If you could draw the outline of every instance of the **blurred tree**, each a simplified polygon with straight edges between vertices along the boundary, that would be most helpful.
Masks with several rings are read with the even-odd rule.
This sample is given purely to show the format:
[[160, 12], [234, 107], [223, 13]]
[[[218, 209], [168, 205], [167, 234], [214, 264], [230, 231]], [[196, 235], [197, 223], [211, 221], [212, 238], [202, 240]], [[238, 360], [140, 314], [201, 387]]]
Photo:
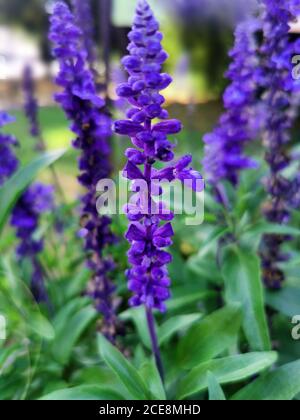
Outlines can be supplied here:
[[51, 56], [50, 55], [47, 37], [48, 25], [47, 6], [50, 1], [42, 0], [0, 0], [0, 24], [11, 25], [11, 24], [20, 26], [37, 38], [41, 48], [41, 53], [44, 60], [49, 61]]

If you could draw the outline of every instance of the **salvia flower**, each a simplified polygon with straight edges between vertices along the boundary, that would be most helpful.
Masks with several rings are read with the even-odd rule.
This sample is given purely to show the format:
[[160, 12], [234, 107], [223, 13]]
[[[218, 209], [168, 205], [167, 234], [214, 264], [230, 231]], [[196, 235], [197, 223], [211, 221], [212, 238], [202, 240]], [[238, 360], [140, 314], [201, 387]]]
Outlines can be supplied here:
[[235, 44], [230, 54], [232, 61], [227, 75], [231, 82], [224, 94], [223, 100], [226, 111], [221, 117], [219, 123], [212, 133], [204, 135], [205, 149], [204, 168], [208, 180], [215, 186], [219, 184], [222, 180], [227, 180], [235, 186], [238, 182], [240, 171], [247, 169], [255, 168], [257, 165], [255, 161], [246, 155], [245, 148], [248, 142], [254, 139], [260, 127], [257, 116], [264, 113], [262, 109], [257, 113], [257, 97], [262, 80], [261, 69], [259, 65], [258, 47], [256, 34], [262, 30], [259, 21], [255, 19], [250, 19], [238, 25], [235, 35]]
[[[38, 255], [43, 249], [43, 240], [35, 237], [39, 227], [40, 216], [45, 212], [52, 208], [52, 188], [38, 183], [28, 188], [19, 199], [12, 212], [11, 225], [15, 228], [19, 242], [16, 252], [19, 259], [25, 258], [30, 260], [32, 265], [31, 290], [37, 302], [45, 302], [49, 303], [43, 276], [43, 271], [38, 259]], [[0, 169], [0, 186], [15, 173], [19, 165], [19, 162], [14, 152], [13, 147], [18, 145], [17, 141], [13, 136], [1, 133], [0, 136], [0, 158], [1, 162]], [[14, 121], [14, 118], [5, 113], [0, 112], [0, 128], [4, 127], [5, 125]]]
[[[270, 198], [265, 205], [263, 211], [266, 218], [269, 222], [280, 224], [288, 223], [290, 216], [290, 207], [297, 198], [298, 194], [297, 188], [299, 184], [298, 177], [294, 180], [285, 177], [283, 170], [289, 166], [291, 159], [288, 152], [288, 145], [291, 135], [291, 130], [296, 116], [295, 109], [295, 100], [299, 101], [298, 90], [299, 88], [292, 77], [292, 57], [300, 47], [299, 38], [289, 35], [290, 24], [297, 16], [296, 12], [297, 8], [299, 13], [300, 1], [264, 0], [263, 22], [264, 36], [264, 41], [261, 48], [261, 54], [264, 58], [263, 68], [265, 73], [265, 90], [264, 99], [266, 112], [263, 136], [263, 140], [266, 151], [265, 158], [271, 172], [266, 182], [266, 188]], [[283, 235], [265, 235], [261, 247], [263, 278], [267, 287], [274, 289], [280, 288], [284, 279], [284, 274], [279, 265], [288, 258], [281, 250], [281, 246], [289, 238]]]
[[[38, 116], [38, 103], [35, 97], [35, 86], [33, 76], [32, 69], [30, 65], [26, 65], [24, 69], [23, 76], [23, 84], [24, 102], [24, 106], [25, 114], [29, 122], [30, 130], [31, 135], [39, 140], [41, 136], [41, 134]], [[40, 145], [37, 147], [40, 148]]]
[[60, 68], [59, 73], [56, 79], [57, 84], [63, 88], [62, 92], [56, 95], [56, 101], [61, 105], [70, 121], [72, 131], [77, 135], [73, 143], [74, 147], [80, 150], [79, 167], [80, 171], [79, 182], [86, 188], [86, 194], [82, 197], [81, 222], [82, 228], [79, 234], [85, 241], [85, 248], [88, 254], [88, 266], [93, 272], [93, 279], [88, 289], [88, 293], [94, 298], [97, 308], [103, 315], [104, 319], [102, 331], [110, 340], [114, 341], [119, 327], [115, 312], [115, 301], [113, 295], [115, 288], [108, 275], [113, 263], [103, 258], [103, 251], [108, 244], [114, 243], [115, 238], [110, 229], [111, 220], [107, 217], [99, 217], [96, 206], [97, 197], [96, 190], [97, 183], [104, 178], [108, 178], [111, 172], [110, 157], [111, 150], [109, 142], [111, 134], [111, 119], [105, 108], [105, 102], [97, 94], [93, 73], [87, 65], [88, 52], [81, 44], [82, 32], [75, 23], [75, 19], [66, 4], [60, 2], [55, 4], [54, 10], [51, 19], [50, 39], [53, 43], [53, 53], [59, 62]]
[[19, 240], [19, 244], [16, 251], [17, 257], [21, 260], [25, 258], [29, 259], [32, 264], [33, 272], [32, 270], [31, 290], [37, 302], [48, 302], [47, 294], [44, 282], [44, 276], [42, 267], [38, 259], [38, 255], [42, 252], [44, 245], [43, 238], [37, 239], [36, 236], [39, 226], [40, 218], [43, 213], [50, 211], [53, 207], [53, 190], [52, 186], [46, 186], [40, 183], [35, 183], [24, 192], [12, 211], [11, 224], [16, 229], [16, 234]]
[[[118, 97], [127, 98], [131, 106], [127, 113], [127, 120], [115, 121], [114, 128], [115, 132], [122, 135], [128, 135], [131, 139], [133, 146], [125, 152], [128, 161], [124, 169], [124, 176], [134, 183], [142, 180], [144, 183], [139, 192], [139, 197], [134, 203], [130, 202], [126, 207], [128, 218], [130, 222], [126, 237], [131, 245], [128, 256], [131, 267], [127, 272], [128, 286], [133, 295], [129, 302], [133, 306], [138, 306], [144, 304], [148, 310], [155, 308], [162, 312], [166, 310], [165, 302], [169, 297], [170, 280], [167, 267], [172, 259], [171, 254], [165, 249], [172, 244], [173, 229], [171, 223], [174, 216], [172, 212], [166, 212], [162, 205], [155, 202], [154, 197], [155, 193], [159, 195], [161, 191], [153, 192], [153, 184], [161, 180], [172, 181], [176, 179], [183, 181], [188, 180], [194, 189], [203, 189], [202, 177], [190, 167], [191, 157], [186, 155], [177, 162], [171, 163], [174, 158], [174, 146], [168, 139], [168, 135], [179, 133], [182, 127], [181, 122], [174, 119], [169, 119], [168, 112], [162, 107], [166, 99], [160, 92], [170, 85], [172, 78], [167, 74], [162, 72], [162, 66], [168, 56], [162, 47], [161, 43], [163, 36], [159, 29], [159, 25], [146, 1], [140, 0], [137, 6], [133, 27], [128, 36], [130, 41], [128, 48], [129, 54], [122, 59], [122, 63], [129, 74], [128, 81], [119, 85], [117, 91]], [[154, 166], [156, 162], [170, 163], [163, 168], [158, 169]], [[163, 120], [159, 122], [153, 122], [157, 119]]]

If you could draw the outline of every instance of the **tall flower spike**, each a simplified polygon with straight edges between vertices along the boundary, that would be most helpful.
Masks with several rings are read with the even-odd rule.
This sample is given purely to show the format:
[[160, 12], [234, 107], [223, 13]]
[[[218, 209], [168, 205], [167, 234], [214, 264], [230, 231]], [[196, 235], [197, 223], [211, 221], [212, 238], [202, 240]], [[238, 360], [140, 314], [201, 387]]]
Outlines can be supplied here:
[[[16, 251], [18, 259], [28, 258], [32, 264], [31, 290], [37, 302], [45, 302], [49, 304], [48, 298], [44, 282], [43, 271], [38, 259], [38, 255], [43, 249], [43, 240], [36, 240], [35, 235], [38, 228], [41, 215], [52, 208], [52, 187], [46, 186], [42, 184], [34, 184], [25, 191], [16, 204], [12, 212], [11, 224], [15, 229], [20, 242]], [[18, 145], [17, 141], [12, 135], [5, 135], [0, 133], [0, 186], [4, 184], [6, 180], [12, 176], [19, 166], [19, 162], [13, 151], [12, 147]], [[15, 120], [7, 114], [0, 111], [0, 128]]]
[[[294, 187], [298, 185], [298, 177], [294, 181], [284, 176], [283, 170], [289, 166], [291, 158], [288, 153], [288, 144], [290, 140], [292, 127], [296, 116], [295, 109], [295, 100], [299, 102], [299, 87], [292, 77], [292, 70], [291, 57], [296, 53], [300, 46], [299, 37], [294, 38], [289, 35], [289, 23], [294, 20], [299, 12], [300, 1], [264, 0], [263, 22], [264, 36], [264, 41], [261, 48], [261, 53], [264, 58], [263, 68], [265, 73], [265, 90], [264, 99], [266, 111], [263, 138], [263, 142], [266, 150], [265, 159], [271, 171], [266, 183], [266, 189], [270, 197], [263, 210], [266, 218], [270, 223], [284, 224], [288, 222], [290, 217], [290, 207], [297, 194]], [[261, 251], [263, 271], [263, 279], [267, 287], [274, 289], [280, 288], [285, 277], [279, 264], [287, 259], [287, 255], [282, 253], [281, 246], [289, 238], [283, 235], [265, 235], [261, 247]]]
[[18, 259], [28, 258], [32, 264], [32, 271], [31, 290], [33, 295], [38, 303], [43, 302], [49, 304], [48, 297], [44, 282], [44, 276], [42, 267], [38, 259], [38, 254], [42, 252], [44, 245], [43, 239], [36, 239], [35, 236], [38, 228], [41, 215], [49, 211], [53, 208], [53, 187], [44, 185], [39, 183], [35, 183], [24, 192], [12, 211], [11, 224], [16, 230], [17, 236], [20, 242], [16, 250]]
[[51, 19], [50, 38], [54, 45], [53, 54], [58, 59], [60, 67], [59, 73], [56, 79], [57, 84], [63, 88], [62, 92], [56, 95], [56, 101], [61, 105], [70, 121], [72, 131], [77, 135], [73, 143], [74, 147], [80, 150], [79, 167], [80, 171], [79, 182], [86, 188], [86, 193], [82, 198], [82, 207], [81, 211], [82, 227], [80, 234], [85, 239], [85, 249], [88, 254], [88, 265], [94, 275], [88, 289], [89, 295], [94, 299], [97, 310], [103, 315], [102, 331], [110, 341], [114, 342], [120, 330], [120, 325], [115, 313], [116, 303], [114, 296], [115, 287], [109, 278], [109, 272], [113, 267], [112, 261], [103, 258], [103, 253], [106, 246], [115, 242], [115, 238], [110, 229], [110, 219], [104, 216], [100, 217], [97, 212], [96, 203], [97, 199], [96, 187], [99, 180], [109, 177], [111, 172], [110, 158], [111, 150], [109, 142], [111, 134], [111, 119], [105, 108], [105, 102], [97, 94], [93, 74], [86, 64], [88, 54], [81, 42], [82, 32], [75, 23], [74, 17], [66, 4], [60, 2], [55, 5]]
[[256, 33], [261, 31], [261, 26], [258, 20], [254, 19], [250, 19], [239, 25], [235, 33], [235, 46], [229, 54], [233, 61], [229, 68], [227, 75], [231, 82], [224, 95], [223, 99], [226, 110], [220, 119], [219, 123], [213, 132], [204, 136], [205, 148], [205, 157], [203, 162], [207, 179], [216, 187], [222, 180], [226, 180], [230, 182], [235, 186], [238, 182], [240, 171], [247, 169], [255, 168], [258, 164], [245, 154], [245, 147], [247, 143], [255, 138], [261, 125], [256, 122], [263, 118], [263, 109], [257, 110], [257, 97], [260, 87], [262, 77], [258, 53], [258, 46], [256, 38]]
[[40, 150], [43, 148], [41, 142], [41, 132], [38, 117], [38, 103], [35, 97], [35, 87], [33, 78], [32, 69], [30, 65], [26, 65], [24, 69], [23, 76], [23, 84], [24, 102], [24, 106], [25, 114], [29, 122], [30, 132], [31, 135], [38, 140], [37, 149]]
[[[168, 113], [162, 106], [166, 99], [159, 93], [168, 86], [172, 80], [168, 74], [162, 72], [162, 66], [168, 56], [162, 48], [161, 43], [163, 36], [159, 29], [159, 25], [146, 1], [140, 0], [137, 6], [133, 27], [128, 36], [130, 41], [128, 48], [129, 54], [122, 59], [122, 63], [129, 74], [128, 82], [120, 84], [117, 89], [118, 96], [127, 98], [131, 106], [127, 113], [127, 120], [115, 121], [114, 128], [116, 133], [130, 136], [134, 147], [127, 149], [126, 154], [128, 161], [124, 169], [124, 176], [133, 181], [144, 180], [144, 186], [139, 193], [139, 198], [134, 206], [131, 202], [127, 207], [128, 218], [130, 222], [126, 237], [131, 245], [128, 256], [131, 267], [127, 273], [129, 290], [133, 292], [133, 296], [130, 300], [130, 305], [134, 306], [145, 305], [153, 349], [159, 369], [162, 375], [161, 363], [154, 329], [152, 309], [156, 308], [162, 312], [166, 310], [165, 302], [170, 296], [170, 280], [167, 267], [172, 259], [171, 254], [165, 250], [172, 242], [173, 231], [170, 221], [174, 216], [171, 212], [167, 213], [155, 207], [152, 190], [154, 180], [166, 179], [170, 181], [175, 179], [190, 180], [194, 187], [199, 189], [203, 188], [203, 181], [200, 175], [189, 167], [191, 160], [191, 156], [185, 156], [176, 164], [172, 164], [160, 170], [153, 168], [156, 162], [171, 162], [174, 157], [174, 145], [168, 141], [168, 134], [175, 134], [180, 132], [182, 127], [180, 121], [168, 118]], [[158, 119], [164, 120], [153, 124], [153, 120]], [[143, 165], [143, 171], [138, 167]]]

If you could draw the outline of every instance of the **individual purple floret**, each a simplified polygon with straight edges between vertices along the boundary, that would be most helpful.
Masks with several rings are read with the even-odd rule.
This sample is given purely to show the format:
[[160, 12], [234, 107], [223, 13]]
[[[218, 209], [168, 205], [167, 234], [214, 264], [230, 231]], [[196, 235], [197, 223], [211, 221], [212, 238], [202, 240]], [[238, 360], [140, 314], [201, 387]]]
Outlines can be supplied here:
[[[292, 56], [298, 52], [300, 47], [299, 37], [294, 38], [289, 32], [290, 28], [289, 23], [293, 21], [299, 12], [300, 1], [264, 0], [263, 22], [264, 40], [261, 49], [261, 54], [264, 58], [263, 69], [265, 73], [265, 90], [264, 99], [266, 112], [263, 136], [263, 141], [266, 151], [265, 159], [270, 169], [270, 174], [266, 183], [266, 188], [269, 195], [269, 199], [263, 210], [266, 219], [270, 222], [278, 224], [284, 224], [288, 222], [290, 217], [290, 207], [297, 196], [295, 189], [298, 184], [298, 178], [294, 180], [285, 177], [283, 170], [289, 166], [291, 158], [288, 153], [288, 146], [291, 136], [291, 130], [296, 116], [295, 109], [295, 100], [299, 101], [299, 87], [292, 77]], [[263, 278], [266, 286], [272, 289], [279, 289], [285, 277], [279, 264], [287, 259], [287, 255], [282, 253], [281, 246], [288, 238], [283, 235], [265, 235], [262, 242], [261, 251], [263, 271]]]
[[96, 57], [95, 56], [94, 29], [94, 24], [92, 11], [91, 0], [72, 0], [72, 4], [73, 6], [76, 25], [80, 28], [82, 35], [82, 39], [84, 48], [87, 52], [87, 58], [92, 69], [93, 69]]
[[226, 110], [220, 119], [219, 123], [213, 132], [204, 136], [205, 148], [205, 157], [203, 162], [207, 179], [216, 187], [223, 180], [227, 180], [235, 186], [238, 182], [240, 171], [247, 169], [255, 168], [257, 165], [255, 161], [246, 155], [245, 151], [245, 147], [249, 141], [254, 139], [259, 131], [260, 125], [258, 122], [263, 115], [263, 108], [257, 113], [257, 98], [262, 80], [262, 72], [259, 64], [258, 47], [256, 34], [261, 30], [261, 26], [258, 20], [254, 19], [250, 19], [245, 22], [240, 24], [237, 29], [235, 35], [235, 44], [230, 54], [232, 61], [227, 76], [232, 82], [226, 90], [223, 98], [224, 104]]
[[[145, 305], [148, 310], [155, 308], [163, 312], [167, 309], [164, 302], [170, 297], [169, 287], [170, 283], [167, 266], [172, 260], [171, 254], [164, 249], [172, 245], [173, 230], [170, 221], [173, 217], [172, 213], [165, 214], [161, 211], [153, 212], [153, 198], [150, 192], [153, 181], [164, 179], [171, 181], [175, 179], [189, 179], [195, 186], [197, 180], [202, 181], [200, 174], [190, 169], [191, 157], [186, 155], [175, 164], [160, 170], [154, 169], [154, 164], [158, 161], [167, 163], [174, 159], [174, 145], [168, 141], [168, 134], [180, 133], [182, 126], [179, 120], [168, 119], [168, 112], [162, 107], [166, 99], [159, 92], [168, 87], [172, 80], [168, 74], [162, 72], [162, 66], [168, 56], [162, 48], [161, 43], [163, 36], [159, 29], [159, 25], [146, 1], [140, 0], [137, 6], [133, 27], [128, 36], [130, 41], [128, 48], [129, 54], [122, 59], [122, 63], [129, 74], [128, 82], [120, 84], [117, 89], [118, 96], [127, 98], [131, 106], [127, 113], [128, 120], [115, 121], [114, 128], [116, 133], [130, 136], [134, 147], [127, 149], [126, 154], [128, 162], [124, 170], [124, 176], [133, 181], [144, 180], [149, 192], [140, 191], [141, 198], [136, 207], [129, 203], [127, 208], [128, 218], [131, 223], [125, 237], [132, 244], [128, 255], [131, 266], [127, 273], [129, 288], [134, 294], [130, 301], [131, 306]], [[143, 205], [142, 198], [145, 193], [147, 205]], [[156, 118], [164, 120], [162, 122], [152, 123]], [[138, 167], [143, 164], [143, 171]], [[197, 183], [203, 187], [203, 182]]]
[[107, 216], [100, 217], [97, 212], [96, 203], [97, 199], [96, 186], [101, 179], [109, 178], [111, 172], [110, 155], [111, 119], [109, 114], [106, 110], [104, 100], [97, 96], [96, 87], [92, 71], [87, 66], [87, 52], [81, 42], [82, 32], [75, 23], [75, 19], [66, 4], [60, 2], [55, 4], [54, 10], [51, 19], [50, 39], [53, 43], [53, 53], [59, 62], [60, 68], [56, 83], [64, 89], [55, 96], [57, 102], [61, 105], [70, 121], [72, 121], [71, 128], [76, 135], [73, 144], [75, 148], [80, 150], [79, 167], [80, 171], [79, 182], [86, 188], [86, 193], [82, 198], [81, 222], [82, 226], [80, 234], [85, 240], [85, 248], [88, 254], [88, 266], [93, 272], [93, 279], [88, 288], [89, 295], [93, 297], [97, 308], [103, 315], [104, 319], [102, 327], [102, 331], [108, 339], [114, 342], [120, 326], [115, 313], [115, 300], [113, 294], [115, 287], [109, 278], [109, 272], [112, 267], [111, 262], [104, 259], [103, 252], [106, 246], [115, 242], [115, 238], [110, 229], [110, 220]]
[[[43, 271], [38, 259], [38, 254], [43, 250], [43, 239], [37, 240], [35, 237], [39, 224], [40, 216], [45, 212], [52, 208], [53, 192], [52, 187], [46, 186], [37, 183], [28, 188], [18, 200], [12, 212], [11, 224], [16, 230], [17, 236], [20, 241], [16, 251], [17, 255], [19, 259], [27, 258], [31, 261], [33, 270], [31, 280], [31, 290], [37, 302], [45, 302], [49, 303], [43, 277]], [[12, 135], [7, 135], [0, 133], [0, 187], [4, 184], [6, 180], [12, 176], [19, 166], [19, 162], [14, 152], [12, 147], [18, 145], [17, 141]], [[0, 112], [0, 128], [14, 121], [14, 118], [5, 113]]]
[[33, 270], [31, 284], [31, 290], [37, 302], [47, 302], [48, 299], [43, 277], [43, 270], [38, 258], [38, 254], [42, 252], [44, 246], [43, 239], [37, 239], [36, 236], [39, 225], [40, 218], [43, 213], [50, 211], [53, 207], [53, 187], [44, 185], [39, 183], [35, 183], [24, 192], [12, 211], [11, 224], [16, 230], [16, 234], [20, 241], [16, 250], [18, 259], [28, 258], [31, 261]]
[[[34, 137], [40, 142], [41, 132], [38, 117], [38, 103], [35, 97], [35, 87], [33, 78], [32, 69], [30, 65], [26, 65], [24, 69], [23, 76], [24, 107], [25, 114], [29, 122], [30, 130], [30, 134]], [[37, 144], [37, 149], [41, 149], [41, 144]]]

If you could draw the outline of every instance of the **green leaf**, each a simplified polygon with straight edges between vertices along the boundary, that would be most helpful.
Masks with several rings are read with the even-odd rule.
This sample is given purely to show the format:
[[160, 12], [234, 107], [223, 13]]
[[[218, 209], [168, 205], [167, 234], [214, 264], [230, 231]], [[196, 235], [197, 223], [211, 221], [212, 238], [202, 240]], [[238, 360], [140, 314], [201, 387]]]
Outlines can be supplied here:
[[129, 320], [133, 322], [136, 328], [140, 338], [145, 347], [149, 349], [151, 349], [151, 344], [148, 329], [144, 306], [141, 307], [128, 309], [119, 315], [121, 319], [125, 321]]
[[201, 248], [200, 249], [197, 255], [193, 257], [192, 258], [197, 260], [202, 259], [210, 252], [211, 252], [216, 245], [219, 239], [221, 239], [229, 230], [228, 228], [220, 227], [216, 227], [205, 240], [205, 242]]
[[168, 311], [175, 311], [191, 305], [196, 303], [210, 296], [214, 296], [214, 292], [207, 292], [202, 291], [200, 292], [195, 292], [184, 295], [170, 299], [167, 303], [167, 307]]
[[85, 290], [88, 282], [91, 277], [91, 271], [86, 268], [84, 268], [70, 281], [69, 277], [66, 281], [64, 286], [65, 286], [64, 292], [67, 299], [71, 299], [81, 294], [82, 290]]
[[179, 344], [179, 363], [185, 368], [190, 368], [202, 362], [210, 359], [220, 354], [225, 350], [232, 346], [236, 342], [241, 323], [241, 310], [239, 305], [231, 305], [217, 311], [206, 317], [196, 325], [192, 327]]
[[190, 371], [182, 380], [179, 386], [178, 399], [182, 399], [205, 390], [208, 386], [208, 378], [207, 374], [209, 370], [215, 377], [219, 384], [224, 384], [237, 382], [248, 378], [269, 367], [274, 364], [277, 358], [277, 354], [274, 352], [262, 352], [260, 353], [251, 353], [223, 358], [209, 361], [201, 364]]
[[135, 399], [139, 400], [146, 399], [151, 399], [151, 395], [147, 388], [145, 383], [138, 372], [132, 364], [124, 357], [122, 353], [101, 335], [99, 334], [97, 339], [99, 351], [105, 363], [112, 369]]
[[48, 340], [52, 340], [55, 336], [55, 332], [53, 327], [47, 319], [40, 313], [36, 311], [31, 313], [29, 319], [28, 325], [40, 336]]
[[52, 347], [52, 353], [54, 357], [58, 362], [62, 364], [66, 364], [69, 360], [73, 349], [76, 343], [82, 334], [90, 324], [91, 322], [95, 320], [97, 316], [97, 312], [94, 308], [89, 306], [81, 309], [67, 321], [63, 328], [56, 334], [56, 337]]
[[21, 315], [23, 321], [26, 322], [26, 327], [30, 328], [41, 337], [50, 340], [54, 338], [55, 332], [51, 324], [40, 311], [39, 305], [37, 305], [30, 291], [24, 281], [20, 280], [16, 274], [10, 258], [4, 256], [1, 260], [2, 268], [5, 274], [5, 278], [7, 283], [8, 289], [7, 293], [18, 311]]
[[193, 324], [201, 319], [202, 314], [195, 314], [183, 315], [175, 316], [169, 319], [160, 326], [158, 333], [159, 344], [162, 345], [166, 343], [173, 335], [182, 330], [187, 329]]
[[258, 257], [254, 254], [235, 246], [229, 246], [225, 251], [222, 271], [225, 283], [226, 299], [227, 303], [240, 303], [243, 313], [243, 328], [248, 341], [252, 350], [270, 350], [271, 346], [264, 306], [263, 287], [261, 277], [260, 262]]
[[266, 301], [269, 306], [287, 316], [292, 317], [296, 314], [300, 314], [300, 288], [287, 286], [281, 290], [271, 291], [266, 291]]
[[162, 383], [159, 373], [155, 364], [154, 360], [151, 360], [144, 363], [139, 371], [141, 376], [144, 380], [153, 396], [154, 399], [161, 400], [166, 400], [166, 396], [163, 384]]
[[248, 228], [247, 233], [252, 235], [255, 236], [267, 234], [292, 235], [296, 236], [300, 235], [300, 229], [295, 228], [291, 226], [262, 222]]
[[70, 301], [70, 302], [66, 304], [58, 311], [53, 320], [53, 324], [56, 334], [60, 334], [70, 319], [72, 317], [83, 308], [88, 306], [90, 303], [90, 299], [86, 297], [85, 298], [81, 297], [80, 297]]
[[83, 385], [75, 387], [63, 389], [55, 391], [40, 398], [40, 400], [124, 400], [121, 394], [113, 390], [106, 387], [102, 387], [98, 385]]
[[224, 393], [215, 376], [210, 370], [207, 374], [209, 398], [210, 401], [222, 401], [226, 400], [225, 394]]
[[267, 373], [245, 387], [233, 396], [232, 400], [267, 400], [271, 401], [282, 400], [292, 400], [300, 391], [300, 360], [288, 364], [283, 366], [282, 366], [271, 372]]
[[62, 156], [65, 152], [65, 150], [59, 150], [57, 151], [47, 152], [30, 163], [26, 166], [19, 169], [0, 189], [0, 234], [3, 229], [11, 210], [21, 195], [24, 191], [32, 182], [36, 177], [39, 171], [46, 168], [52, 164]]

